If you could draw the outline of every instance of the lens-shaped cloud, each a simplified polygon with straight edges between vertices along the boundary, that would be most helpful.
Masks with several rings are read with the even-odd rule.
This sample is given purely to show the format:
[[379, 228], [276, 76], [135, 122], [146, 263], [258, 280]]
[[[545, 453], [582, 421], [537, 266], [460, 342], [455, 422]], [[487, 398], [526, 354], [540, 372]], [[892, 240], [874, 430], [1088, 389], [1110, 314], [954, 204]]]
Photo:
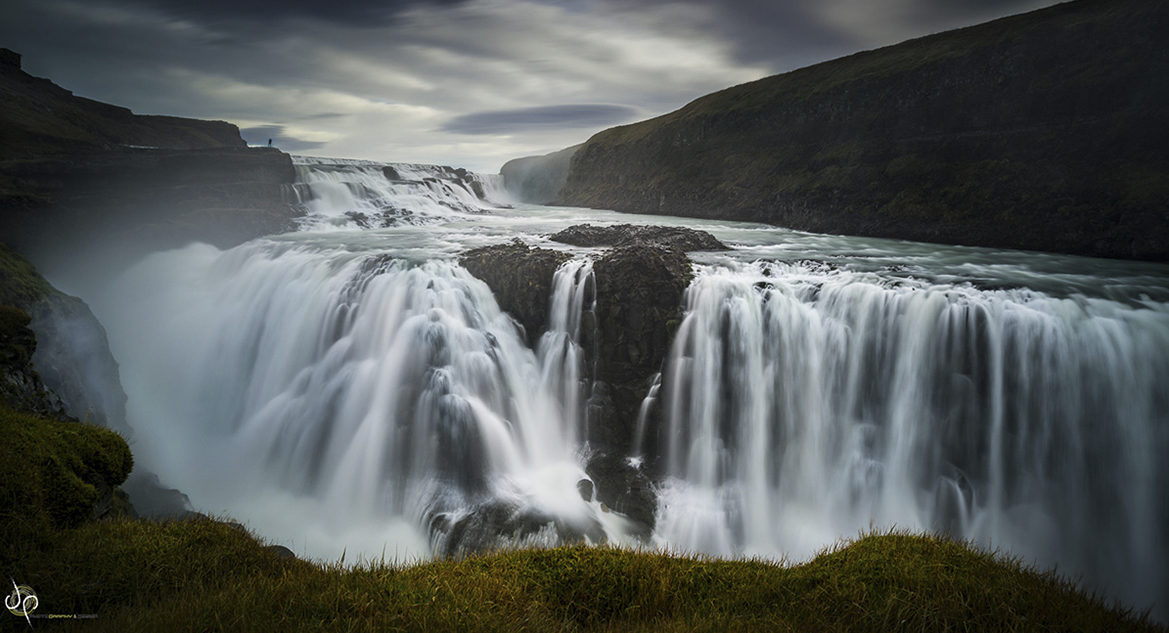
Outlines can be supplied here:
[[441, 127], [441, 131], [462, 134], [504, 134], [528, 131], [541, 128], [566, 129], [571, 128], [586, 128], [619, 124], [634, 120], [639, 114], [634, 107], [600, 104], [573, 104], [535, 107], [517, 109], [475, 112], [454, 117]]

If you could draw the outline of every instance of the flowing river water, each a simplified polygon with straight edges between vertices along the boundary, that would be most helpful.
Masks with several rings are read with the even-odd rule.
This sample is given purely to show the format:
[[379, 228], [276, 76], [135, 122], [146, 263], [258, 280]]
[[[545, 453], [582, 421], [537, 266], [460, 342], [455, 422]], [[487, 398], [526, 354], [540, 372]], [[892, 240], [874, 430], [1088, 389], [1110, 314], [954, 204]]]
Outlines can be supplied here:
[[[136, 460], [188, 495], [198, 511], [229, 515], [302, 556], [321, 558], [421, 560], [441, 548], [432, 526], [453, 523], [491, 502], [549, 525], [514, 545], [554, 544], [559, 524], [599, 540], [634, 544], [627, 521], [577, 490], [583, 471], [581, 310], [588, 308], [587, 279], [600, 250], [556, 244], [547, 236], [572, 224], [667, 224], [707, 230], [733, 249], [690, 254], [697, 274], [685, 297], [685, 314], [661, 374], [661, 397], [645, 404], [660, 409], [662, 464], [651, 545], [724, 556], [755, 555], [802, 560], [834, 542], [872, 528], [946, 531], [1082, 578], [1085, 584], [1166, 619], [1169, 571], [1169, 266], [805, 233], [758, 225], [515, 204], [497, 179], [423, 166], [298, 159], [301, 181], [292, 192], [308, 213], [299, 232], [256, 240], [225, 252], [203, 244], [151, 255], [102, 287], [67, 288], [89, 302], [109, 333], [126, 387]], [[464, 250], [514, 240], [571, 253], [552, 291], [548, 332], [529, 348], [488, 288], [456, 263]], [[636, 438], [628, 457], [640, 461], [644, 438]]]

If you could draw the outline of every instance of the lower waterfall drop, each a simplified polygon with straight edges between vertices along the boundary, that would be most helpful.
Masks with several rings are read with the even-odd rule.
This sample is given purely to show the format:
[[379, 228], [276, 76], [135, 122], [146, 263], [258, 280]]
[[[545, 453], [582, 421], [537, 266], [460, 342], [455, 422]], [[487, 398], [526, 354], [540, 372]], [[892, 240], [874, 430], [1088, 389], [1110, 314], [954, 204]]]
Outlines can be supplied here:
[[659, 499], [656, 539], [671, 546], [721, 555], [781, 553], [799, 559], [871, 527], [937, 531], [1002, 548], [1046, 567], [1057, 563], [1065, 573], [1083, 574], [1092, 587], [1150, 606], [1169, 590], [1164, 561], [1169, 560], [1169, 470], [1162, 456], [1169, 447], [1169, 309], [1154, 302], [1128, 304], [1079, 296], [1057, 298], [1026, 290], [979, 290], [967, 285], [941, 285], [790, 264], [758, 263], [725, 267], [703, 266], [687, 294], [687, 314], [674, 341], [663, 381], [665, 483]]
[[[152, 370], [138, 376], [151, 382], [135, 393], [155, 393], [164, 410], [139, 401], [139, 416], [168, 422], [153, 432], [171, 438], [159, 451], [178, 486], [203, 504], [216, 503], [227, 509], [283, 503], [282, 517], [323, 525], [317, 534], [333, 534], [356, 550], [353, 529], [368, 528], [378, 540], [377, 526], [399, 525], [415, 531], [413, 556], [424, 538], [431, 552], [452, 554], [514, 544], [619, 539], [619, 523], [577, 492], [584, 475], [577, 444], [583, 357], [578, 344], [580, 317], [591, 265], [582, 259], [567, 262], [555, 280], [549, 329], [538, 355], [526, 347], [514, 323], [500, 310], [487, 286], [453, 263], [436, 259], [415, 265], [386, 255], [356, 255], [345, 250], [322, 251], [286, 243], [258, 241], [224, 253], [200, 246], [152, 256], [123, 280], [129, 287], [160, 288], [159, 279], [182, 280], [163, 302], [156, 293], [143, 303], [141, 340], [151, 343], [135, 349], [129, 361]], [[296, 536], [296, 526], [265, 525], [266, 534]], [[163, 334], [177, 323], [183, 337]]]

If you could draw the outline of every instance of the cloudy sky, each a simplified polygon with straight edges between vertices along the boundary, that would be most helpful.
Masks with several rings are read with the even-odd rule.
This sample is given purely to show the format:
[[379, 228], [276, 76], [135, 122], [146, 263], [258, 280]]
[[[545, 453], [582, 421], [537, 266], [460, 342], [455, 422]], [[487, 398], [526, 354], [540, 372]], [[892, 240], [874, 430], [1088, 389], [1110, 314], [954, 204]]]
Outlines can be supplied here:
[[87, 97], [128, 107], [135, 112], [227, 120], [238, 125], [249, 143], [273, 143], [291, 153], [379, 160], [447, 164], [493, 173], [509, 158], [552, 151], [581, 142], [601, 129], [662, 114], [715, 90], [863, 50], [1053, 4], [1054, 0], [3, 0], [0, 4], [0, 45], [24, 54], [24, 69]]

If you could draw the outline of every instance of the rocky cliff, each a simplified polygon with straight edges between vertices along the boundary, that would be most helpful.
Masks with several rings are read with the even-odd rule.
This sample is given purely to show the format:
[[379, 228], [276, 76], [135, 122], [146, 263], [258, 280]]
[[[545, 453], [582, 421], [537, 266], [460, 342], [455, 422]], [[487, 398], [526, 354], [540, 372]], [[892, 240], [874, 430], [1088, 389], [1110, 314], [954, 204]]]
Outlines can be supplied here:
[[25, 253], [50, 249], [68, 250], [101, 241], [129, 251], [175, 246], [195, 239], [227, 247], [257, 236], [291, 229], [294, 211], [282, 201], [282, 188], [297, 177], [289, 156], [271, 148], [247, 148], [236, 126], [225, 122], [137, 115], [127, 109], [78, 97], [45, 79], [33, 77], [21, 70], [19, 55], [6, 50], [0, 57], [0, 220], [0, 240]]
[[1144, 0], [1079, 0], [1038, 11], [850, 56], [710, 94], [669, 115], [597, 133], [575, 152], [557, 203], [631, 212], [756, 221], [811, 231], [1152, 260], [1169, 260], [1169, 125], [1163, 115], [1169, 108], [1169, 4]]

